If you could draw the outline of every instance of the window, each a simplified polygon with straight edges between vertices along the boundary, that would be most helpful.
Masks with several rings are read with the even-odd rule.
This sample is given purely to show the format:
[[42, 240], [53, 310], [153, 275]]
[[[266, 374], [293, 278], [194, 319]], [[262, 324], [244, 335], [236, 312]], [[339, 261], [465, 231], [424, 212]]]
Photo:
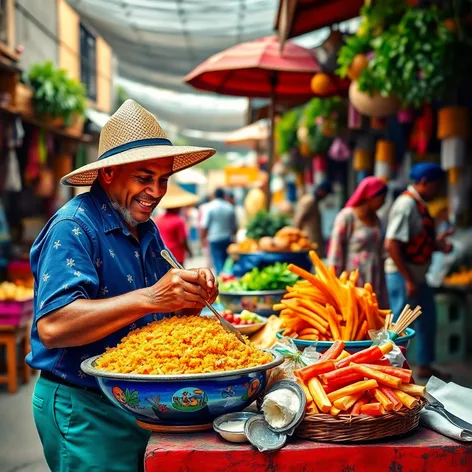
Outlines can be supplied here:
[[94, 101], [97, 99], [97, 88], [96, 53], [96, 39], [81, 23], [80, 28], [80, 43], [81, 77], [81, 81], [86, 85], [88, 98]]

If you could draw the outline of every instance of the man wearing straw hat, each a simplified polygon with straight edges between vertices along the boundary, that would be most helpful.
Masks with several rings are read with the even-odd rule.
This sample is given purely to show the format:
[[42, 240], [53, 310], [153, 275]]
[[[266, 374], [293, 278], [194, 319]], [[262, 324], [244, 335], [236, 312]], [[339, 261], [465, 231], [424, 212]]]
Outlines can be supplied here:
[[134, 418], [115, 406], [101, 394], [95, 378], [85, 375], [79, 367], [83, 360], [104, 352], [106, 347], [115, 345], [132, 330], [173, 312], [197, 313], [207, 301], [213, 302], [218, 294], [217, 282], [209, 269], [173, 270], [159, 254], [165, 246], [150, 216], [166, 192], [168, 180], [171, 174], [196, 164], [213, 155], [213, 149], [172, 145], [153, 116], [134, 101], [128, 99], [105, 125], [100, 135], [99, 160], [74, 171], [63, 178], [62, 184], [72, 186], [91, 186], [90, 191], [71, 200], [51, 218], [36, 240], [31, 251], [31, 264], [35, 280], [34, 321], [31, 336], [32, 351], [27, 357], [27, 364], [41, 371], [33, 396], [33, 414], [49, 468], [54, 471], [142, 471], [143, 456], [149, 435], [135, 424]]

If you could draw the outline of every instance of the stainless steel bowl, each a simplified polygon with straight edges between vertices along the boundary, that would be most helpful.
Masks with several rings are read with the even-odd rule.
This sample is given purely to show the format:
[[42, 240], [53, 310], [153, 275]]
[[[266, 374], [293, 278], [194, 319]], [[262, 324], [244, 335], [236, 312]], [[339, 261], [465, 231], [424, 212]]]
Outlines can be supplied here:
[[220, 301], [224, 308], [230, 310], [234, 313], [238, 313], [243, 310], [247, 310], [255, 313], [263, 317], [267, 317], [274, 313], [273, 309], [273, 305], [279, 303], [286, 291], [286, 290], [269, 290], [267, 291], [220, 291], [219, 295]]
[[[250, 412], [236, 412], [223, 415], [216, 418], [213, 422], [213, 429], [221, 435], [225, 439], [228, 441], [238, 443], [248, 442], [244, 429], [245, 422], [250, 418], [257, 415], [256, 413]], [[231, 431], [225, 428], [225, 424], [232, 422], [241, 424], [240, 430], [236, 431]]]

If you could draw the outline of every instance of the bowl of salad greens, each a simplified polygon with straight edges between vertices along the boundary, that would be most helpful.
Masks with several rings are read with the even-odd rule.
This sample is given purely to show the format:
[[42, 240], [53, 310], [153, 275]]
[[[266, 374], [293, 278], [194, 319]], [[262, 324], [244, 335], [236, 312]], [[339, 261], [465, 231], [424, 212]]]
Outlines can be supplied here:
[[287, 269], [288, 264], [277, 262], [262, 269], [255, 267], [238, 279], [236, 278], [226, 277], [220, 280], [219, 286], [220, 292], [219, 296], [221, 304], [228, 310], [237, 313], [246, 310], [256, 313], [262, 316], [270, 316], [273, 312], [272, 306], [279, 302], [281, 298], [286, 292], [286, 287], [291, 286], [297, 281], [298, 277]]

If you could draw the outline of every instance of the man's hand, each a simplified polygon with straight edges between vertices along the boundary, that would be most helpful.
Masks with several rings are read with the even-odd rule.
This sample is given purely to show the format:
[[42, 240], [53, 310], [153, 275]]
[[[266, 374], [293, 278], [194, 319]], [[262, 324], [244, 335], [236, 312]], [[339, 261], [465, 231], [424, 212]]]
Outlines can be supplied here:
[[407, 296], [408, 298], [412, 298], [416, 296], [418, 293], [418, 285], [412, 280], [406, 280], [406, 288]]
[[219, 294], [219, 290], [218, 283], [214, 275], [210, 269], [206, 268], [199, 268], [195, 269], [190, 269], [190, 270], [198, 273], [202, 277], [206, 280], [207, 288], [207, 292], [209, 297], [208, 301], [210, 304], [214, 303]]
[[204, 307], [206, 301], [212, 303], [216, 298], [218, 294], [218, 286], [211, 271], [207, 269], [187, 270], [172, 269], [153, 286], [148, 289], [148, 294], [151, 304], [160, 312], [168, 313], [189, 308], [196, 309], [200, 309]]
[[454, 229], [452, 228], [442, 233], [437, 237], [436, 244], [436, 248], [437, 250], [447, 254], [453, 251], [453, 246], [446, 238], [454, 233]]

